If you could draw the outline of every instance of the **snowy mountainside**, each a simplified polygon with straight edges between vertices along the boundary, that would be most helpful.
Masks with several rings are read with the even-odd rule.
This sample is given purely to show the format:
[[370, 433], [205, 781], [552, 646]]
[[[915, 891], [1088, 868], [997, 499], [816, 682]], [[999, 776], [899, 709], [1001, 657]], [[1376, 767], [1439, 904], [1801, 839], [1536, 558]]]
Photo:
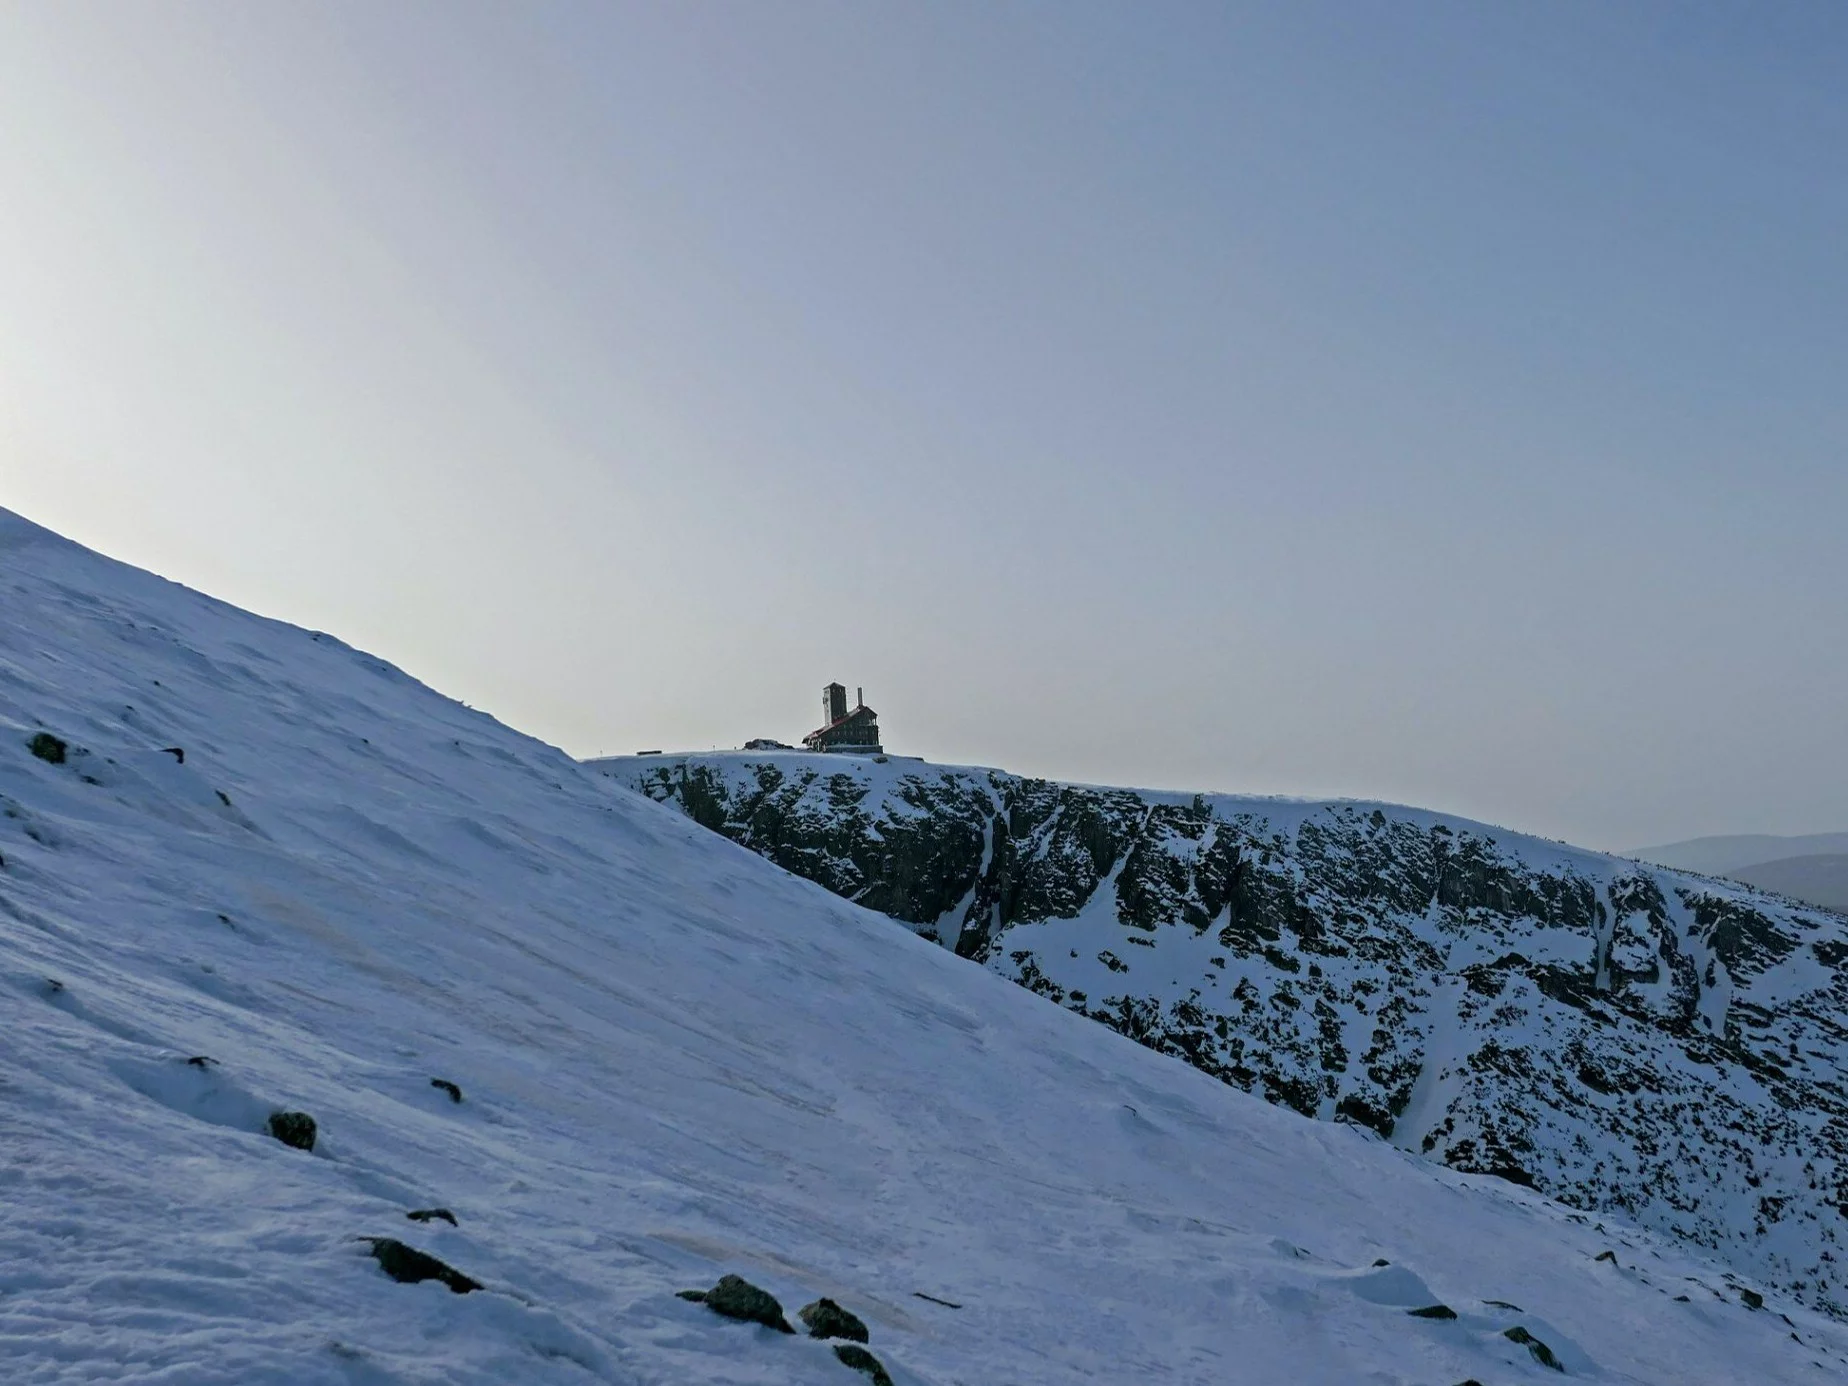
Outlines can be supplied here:
[[[896, 1386], [1152, 1382], [1349, 1383], [1822, 1382], [1848, 1365], [1848, 1330], [1762, 1283], [1617, 1219], [1600, 1223], [1501, 1182], [1432, 1166], [1353, 1128], [1303, 1120], [1123, 1040], [765, 862], [340, 642], [261, 619], [103, 559], [0, 511], [0, 1382], [212, 1386], [865, 1385], [823, 1342], [724, 1319], [674, 1293], [737, 1272], [794, 1307], [825, 1294], [861, 1316]], [[389, 1279], [362, 1238], [398, 1238], [481, 1283], [473, 1294]], [[314, 1117], [313, 1149], [290, 1148], [265, 1129], [279, 1109]]]
[[1594, 1214], [1616, 1213], [1693, 1243], [1839, 1317], [1848, 1306], [1848, 920], [1744, 888], [1396, 805], [1180, 794], [1048, 783], [996, 771], [899, 760], [773, 752], [612, 758], [591, 764], [794, 872], [892, 916], [1021, 985], [1227, 1082], [1310, 1116], [1355, 1122], [1456, 1169], [1501, 1175]]

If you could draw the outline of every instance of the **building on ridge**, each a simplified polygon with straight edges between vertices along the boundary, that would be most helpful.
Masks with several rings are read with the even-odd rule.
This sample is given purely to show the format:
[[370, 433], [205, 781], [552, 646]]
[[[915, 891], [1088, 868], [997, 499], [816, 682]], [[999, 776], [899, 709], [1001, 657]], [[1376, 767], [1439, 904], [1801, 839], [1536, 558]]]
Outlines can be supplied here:
[[857, 691], [855, 708], [848, 710], [846, 687], [837, 683], [829, 683], [823, 691], [824, 724], [803, 738], [804, 748], [814, 751], [877, 755], [883, 753], [876, 713], [863, 702], [863, 689]]

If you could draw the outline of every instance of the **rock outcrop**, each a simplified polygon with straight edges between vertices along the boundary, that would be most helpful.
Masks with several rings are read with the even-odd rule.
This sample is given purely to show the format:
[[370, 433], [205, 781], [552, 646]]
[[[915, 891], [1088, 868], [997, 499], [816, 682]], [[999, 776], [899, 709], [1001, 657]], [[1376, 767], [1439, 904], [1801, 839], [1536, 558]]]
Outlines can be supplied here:
[[837, 1338], [863, 1343], [869, 1342], [869, 1332], [863, 1321], [831, 1299], [821, 1298], [803, 1307], [798, 1313], [798, 1317], [808, 1330], [811, 1337], [822, 1339]]
[[439, 1281], [454, 1293], [463, 1294], [482, 1289], [481, 1283], [437, 1258], [394, 1238], [368, 1238], [371, 1253], [388, 1276], [399, 1283], [420, 1283], [427, 1280]]
[[[761, 1324], [786, 1334], [794, 1334], [795, 1330], [788, 1322], [780, 1303], [774, 1296], [734, 1274], [726, 1274], [697, 1300], [716, 1313], [728, 1318]], [[682, 1297], [693, 1298], [691, 1293]]]
[[311, 1115], [297, 1111], [278, 1110], [270, 1115], [267, 1122], [268, 1133], [282, 1143], [296, 1149], [313, 1151], [317, 1137], [317, 1123]]
[[849, 1344], [839, 1344], [834, 1349], [835, 1357], [845, 1365], [870, 1377], [874, 1386], [893, 1386], [892, 1378], [878, 1358], [865, 1348]]

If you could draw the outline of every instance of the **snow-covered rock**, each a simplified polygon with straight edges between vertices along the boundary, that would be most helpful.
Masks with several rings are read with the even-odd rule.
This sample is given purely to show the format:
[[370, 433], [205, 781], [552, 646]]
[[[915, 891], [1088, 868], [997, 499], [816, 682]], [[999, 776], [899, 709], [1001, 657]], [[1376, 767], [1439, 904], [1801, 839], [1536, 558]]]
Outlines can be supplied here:
[[1314, 1117], [1349, 1120], [1457, 1169], [1496, 1174], [1594, 1214], [1617, 1213], [1706, 1248], [1838, 1317], [1848, 1303], [1848, 919], [1736, 884], [1653, 867], [1398, 805], [1178, 794], [1048, 783], [989, 770], [811, 754], [716, 754], [600, 760], [592, 765], [833, 891], [889, 914], [1028, 988], [1238, 1087]]
[[[0, 512], [0, 1380], [219, 1386], [583, 1383], [856, 1386], [834, 1343], [729, 1320], [675, 1294], [736, 1273], [791, 1306], [827, 1296], [857, 1316], [897, 1386], [1069, 1383], [1441, 1383], [1557, 1380], [1531, 1350], [1540, 1341], [1571, 1376], [1654, 1383], [1821, 1382], [1848, 1363], [1848, 1332], [1766, 1283], [1619, 1220], [1592, 1221], [1508, 1183], [1436, 1167], [1352, 1127], [1305, 1120], [1126, 1041], [789, 874], [335, 640], [265, 621], [105, 560]], [[374, 1255], [386, 1238], [435, 1258], [482, 1289], [394, 1281]], [[266, 1126], [281, 1109], [313, 1115], [313, 1150], [287, 1147]], [[30, 753], [39, 730], [68, 743], [61, 764]], [[1414, 1316], [1440, 1302], [1455, 1320]]]

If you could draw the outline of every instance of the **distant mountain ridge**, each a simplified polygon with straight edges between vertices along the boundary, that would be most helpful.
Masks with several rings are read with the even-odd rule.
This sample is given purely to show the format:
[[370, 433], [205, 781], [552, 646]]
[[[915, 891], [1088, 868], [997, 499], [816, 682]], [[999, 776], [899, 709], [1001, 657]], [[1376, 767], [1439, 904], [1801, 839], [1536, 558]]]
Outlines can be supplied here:
[[1708, 837], [1639, 850], [1628, 855], [1639, 860], [1714, 876], [1723, 876], [1812, 905], [1848, 913], [1848, 832], [1793, 836], [1749, 835]]
[[1840, 912], [1848, 913], [1848, 854], [1819, 854], [1777, 860], [1735, 870], [1729, 874], [1734, 878], [1763, 889]]
[[1731, 875], [1739, 870], [1769, 862], [1807, 856], [1848, 854], [1848, 832], [1791, 836], [1759, 834], [1711, 836], [1630, 851], [1623, 855], [1653, 864], [1711, 875]]
[[1611, 1210], [1728, 1255], [1832, 1314], [1848, 1314], [1848, 919], [1735, 886], [1401, 806], [1177, 794], [1059, 784], [992, 770], [795, 753], [717, 753], [604, 759], [594, 766], [794, 872], [882, 912], [1045, 997], [1242, 1088], [1315, 1117], [1349, 1121], [1458, 1169], [1498, 1174], [1588, 1211]]

